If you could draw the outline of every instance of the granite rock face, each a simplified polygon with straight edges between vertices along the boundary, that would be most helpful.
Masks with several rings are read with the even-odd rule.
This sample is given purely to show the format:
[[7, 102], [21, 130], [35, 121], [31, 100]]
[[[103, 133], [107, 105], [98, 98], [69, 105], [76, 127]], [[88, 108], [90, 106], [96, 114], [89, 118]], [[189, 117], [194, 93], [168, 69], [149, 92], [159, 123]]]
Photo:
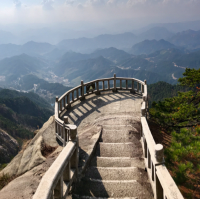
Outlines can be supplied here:
[[9, 161], [17, 154], [19, 150], [19, 146], [17, 141], [11, 136], [3, 130], [1, 128], [0, 131], [0, 164], [5, 163], [11, 162]]
[[14, 175], [20, 175], [28, 171], [45, 161], [46, 158], [42, 155], [42, 147], [43, 145], [47, 145], [51, 147], [56, 147], [59, 145], [56, 141], [56, 136], [54, 132], [54, 116], [51, 116], [49, 119], [38, 132], [35, 137], [31, 140], [23, 150], [19, 152], [7, 166], [7, 167], [3, 169], [0, 173], [0, 175], [3, 174], [7, 174], [11, 176]]

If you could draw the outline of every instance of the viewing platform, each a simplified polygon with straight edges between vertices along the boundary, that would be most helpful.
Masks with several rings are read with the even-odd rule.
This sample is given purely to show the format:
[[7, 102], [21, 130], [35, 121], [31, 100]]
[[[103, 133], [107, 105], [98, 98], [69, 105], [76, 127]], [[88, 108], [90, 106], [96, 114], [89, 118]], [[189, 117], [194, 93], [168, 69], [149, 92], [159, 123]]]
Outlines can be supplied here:
[[[156, 144], [150, 131], [147, 121], [148, 106], [147, 89], [146, 81], [143, 82], [133, 78], [117, 78], [115, 74], [113, 78], [109, 78], [97, 80], [84, 84], [82, 80], [81, 85], [67, 92], [59, 98], [56, 98], [55, 109], [55, 132], [58, 139], [63, 144], [64, 148], [58, 157], [43, 177], [33, 198], [35, 199], [56, 198], [108, 198], [159, 199], [184, 199], [164, 164], [163, 146], [160, 144]], [[95, 142], [91, 143], [85, 142], [94, 138]], [[95, 129], [99, 129], [99, 134], [93, 133]]]

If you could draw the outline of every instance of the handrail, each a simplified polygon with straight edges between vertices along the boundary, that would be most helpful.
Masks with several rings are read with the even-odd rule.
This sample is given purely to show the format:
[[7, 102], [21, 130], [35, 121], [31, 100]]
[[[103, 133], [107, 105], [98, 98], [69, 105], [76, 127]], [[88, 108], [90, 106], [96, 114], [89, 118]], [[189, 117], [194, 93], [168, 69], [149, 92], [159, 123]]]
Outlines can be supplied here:
[[156, 144], [154, 139], [149, 128], [147, 120], [147, 113], [148, 109], [147, 108], [148, 104], [147, 91], [147, 85], [145, 85], [144, 89], [143, 98], [143, 102], [141, 108], [141, 138], [144, 157], [145, 166], [148, 174], [149, 180], [151, 184], [155, 199], [184, 199], [181, 193], [170, 174], [165, 166], [164, 157], [163, 145], [159, 144]]
[[66, 198], [70, 189], [70, 187], [73, 181], [77, 178], [78, 166], [78, 138], [76, 138], [72, 140], [74, 141], [69, 141], [62, 151], [59, 155], [45, 174], [42, 179], [33, 197], [33, 199], [51, 199], [56, 197], [61, 198]]

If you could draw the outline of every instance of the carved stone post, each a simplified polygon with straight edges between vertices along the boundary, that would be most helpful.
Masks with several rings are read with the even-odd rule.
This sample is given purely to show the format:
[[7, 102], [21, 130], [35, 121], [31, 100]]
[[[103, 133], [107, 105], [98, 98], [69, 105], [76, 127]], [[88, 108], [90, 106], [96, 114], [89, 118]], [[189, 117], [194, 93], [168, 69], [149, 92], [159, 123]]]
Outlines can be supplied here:
[[100, 95], [99, 86], [99, 81], [96, 81], [96, 90], [97, 90], [95, 94], [98, 95]]
[[114, 83], [114, 87], [113, 92], [117, 92], [116, 83], [116, 74], [114, 74], [114, 81], [113, 79]]
[[68, 136], [67, 133], [67, 129], [65, 127], [66, 124], [68, 124], [68, 116], [64, 116], [64, 120], [63, 129], [64, 127], [63, 134], [63, 138], [64, 142], [63, 143], [63, 147], [67, 146], [66, 145], [66, 141], [69, 141], [67, 140]]
[[63, 197], [63, 177], [62, 175], [60, 179], [59, 179], [57, 184], [54, 190], [54, 197], [57, 198], [62, 199]]
[[73, 167], [76, 171], [76, 177], [78, 174], [78, 163], [79, 149], [79, 145], [77, 133], [77, 126], [75, 125], [68, 125], [70, 129], [70, 135], [71, 141], [76, 142], [76, 147], [75, 151], [72, 156], [70, 161], [71, 167], [72, 169]]
[[84, 83], [82, 79], [81, 81], [81, 96], [80, 100], [83, 101], [85, 99], [84, 92]]
[[162, 163], [164, 160], [164, 152], [163, 145], [161, 144], [156, 144], [155, 149], [155, 157], [157, 161], [157, 162]]
[[67, 108], [70, 108], [71, 107], [70, 98], [70, 94], [67, 94]]
[[135, 94], [134, 84], [134, 80], [132, 80], [132, 88], [130, 92], [130, 93]]

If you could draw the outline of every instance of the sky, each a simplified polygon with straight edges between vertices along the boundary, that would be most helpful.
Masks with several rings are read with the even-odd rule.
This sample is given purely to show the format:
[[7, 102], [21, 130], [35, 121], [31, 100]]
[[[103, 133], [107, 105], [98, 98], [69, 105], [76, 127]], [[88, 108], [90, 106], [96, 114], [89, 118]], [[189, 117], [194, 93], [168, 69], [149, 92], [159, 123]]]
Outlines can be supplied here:
[[86, 31], [90, 29], [109, 31], [114, 30], [112, 31], [119, 32], [123, 29], [127, 31], [140, 28], [151, 23], [165, 23], [200, 20], [200, 0], [0, 0], [0, 28], [3, 27], [39, 27], [58, 26], [79, 31]]
[[102, 23], [112, 21], [125, 20], [123, 19], [133, 20], [139, 24], [141, 19], [141, 23], [158, 22], [169, 22], [191, 20], [200, 20], [200, 14], [199, 10], [200, 6], [200, 0], [0, 0], [0, 24], [28, 24], [33, 23], [42, 24], [43, 23], [50, 24], [68, 22], [72, 22], [74, 21], [79, 22], [83, 21]]

